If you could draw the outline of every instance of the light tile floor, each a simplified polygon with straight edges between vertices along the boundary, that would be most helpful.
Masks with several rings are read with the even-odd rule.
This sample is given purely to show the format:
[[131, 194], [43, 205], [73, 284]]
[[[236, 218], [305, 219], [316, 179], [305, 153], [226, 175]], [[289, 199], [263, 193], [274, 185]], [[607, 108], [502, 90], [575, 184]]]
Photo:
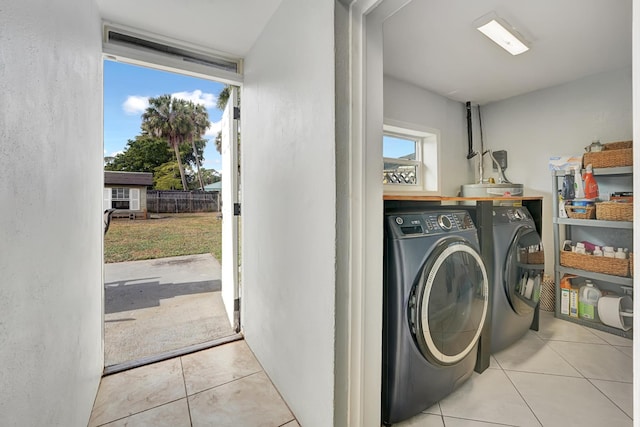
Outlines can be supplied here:
[[[530, 331], [519, 341], [507, 349], [492, 356], [490, 368], [481, 374], [476, 373], [456, 391], [421, 414], [394, 427], [568, 426], [632, 426], [632, 341], [554, 318], [551, 313], [541, 312], [540, 332]], [[243, 340], [102, 378], [89, 426], [128, 427], [233, 426], [237, 427], [272, 426], [299, 427], [298, 423]]]
[[632, 388], [632, 341], [613, 335], [555, 318], [552, 313], [541, 312], [540, 331], [528, 331], [523, 338], [508, 348], [492, 356], [490, 368], [481, 374], [474, 373], [468, 381], [450, 395], [421, 414], [393, 427], [445, 427], [528, 426], [631, 426], [633, 413]]
[[253, 426], [276, 427], [300, 427], [293, 415], [264, 372], [245, 342], [238, 341], [104, 377], [101, 382], [88, 427], [190, 427], [209, 426], [232, 427]]

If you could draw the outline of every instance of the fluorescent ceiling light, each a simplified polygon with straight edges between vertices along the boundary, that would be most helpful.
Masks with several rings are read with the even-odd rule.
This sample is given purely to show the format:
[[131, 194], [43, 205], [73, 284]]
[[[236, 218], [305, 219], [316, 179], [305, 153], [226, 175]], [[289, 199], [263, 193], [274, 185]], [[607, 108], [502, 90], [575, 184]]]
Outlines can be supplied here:
[[511, 26], [504, 21], [500, 22], [498, 17], [492, 19], [488, 22], [482, 25], [477, 27], [477, 29], [488, 37], [493, 41], [511, 54], [514, 55], [518, 55], [530, 49], [525, 43], [523, 39], [513, 32], [510, 31], [506, 28]]

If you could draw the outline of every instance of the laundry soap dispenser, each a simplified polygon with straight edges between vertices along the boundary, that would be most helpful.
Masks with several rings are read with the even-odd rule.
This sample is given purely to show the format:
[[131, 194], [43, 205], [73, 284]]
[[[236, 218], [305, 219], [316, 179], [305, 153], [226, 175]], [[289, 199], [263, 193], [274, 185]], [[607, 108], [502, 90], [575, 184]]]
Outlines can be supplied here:
[[584, 182], [584, 188], [585, 198], [590, 199], [595, 199], [599, 197], [599, 192], [598, 185], [593, 175], [592, 164], [587, 164]]
[[584, 285], [580, 287], [578, 299], [578, 312], [579, 318], [592, 321], [598, 321], [597, 307], [598, 301], [602, 295], [601, 291], [596, 287], [593, 284], [590, 280], [586, 280]]

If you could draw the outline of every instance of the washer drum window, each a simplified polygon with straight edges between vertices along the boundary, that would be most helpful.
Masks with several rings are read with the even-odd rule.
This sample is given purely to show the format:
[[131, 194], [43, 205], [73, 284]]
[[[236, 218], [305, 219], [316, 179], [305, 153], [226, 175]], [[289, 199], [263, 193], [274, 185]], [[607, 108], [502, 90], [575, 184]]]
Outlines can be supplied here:
[[476, 250], [461, 239], [449, 240], [440, 243], [425, 264], [420, 279], [414, 287], [409, 304], [412, 330], [418, 346], [425, 357], [440, 364], [453, 364], [461, 360], [473, 349], [481, 334], [488, 308], [488, 280], [486, 270], [482, 259]]

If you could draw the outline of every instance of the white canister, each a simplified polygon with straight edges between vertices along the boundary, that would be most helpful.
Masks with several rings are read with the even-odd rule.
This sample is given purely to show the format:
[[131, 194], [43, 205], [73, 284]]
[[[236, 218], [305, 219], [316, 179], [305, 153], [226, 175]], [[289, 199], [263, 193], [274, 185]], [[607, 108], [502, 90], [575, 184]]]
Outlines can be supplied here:
[[597, 309], [600, 320], [603, 324], [626, 331], [630, 330], [633, 325], [633, 301], [631, 297], [627, 296], [606, 295], [600, 298], [598, 301]]

